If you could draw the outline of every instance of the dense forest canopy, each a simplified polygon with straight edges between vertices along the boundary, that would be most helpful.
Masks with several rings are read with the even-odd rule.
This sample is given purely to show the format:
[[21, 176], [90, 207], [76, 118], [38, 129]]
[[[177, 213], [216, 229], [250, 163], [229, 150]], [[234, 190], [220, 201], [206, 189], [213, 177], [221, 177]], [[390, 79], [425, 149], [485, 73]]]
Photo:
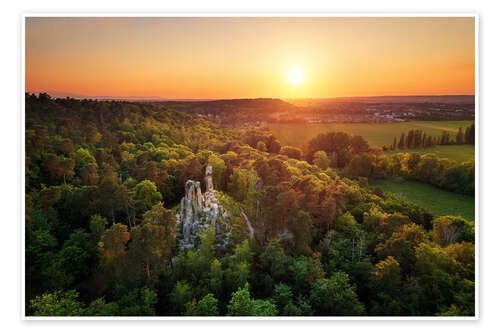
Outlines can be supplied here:
[[[459, 193], [474, 195], [474, 162], [458, 163], [429, 154], [401, 153], [389, 156], [380, 149], [370, 147], [362, 137], [339, 132], [321, 134], [301, 147], [282, 146], [271, 133], [260, 127], [238, 126], [225, 127], [189, 112], [174, 111], [165, 104], [65, 99], [53, 99], [45, 94], [26, 94], [26, 249], [26, 314], [38, 316], [215, 316], [219, 315], [242, 316], [473, 316], [475, 312], [475, 223], [458, 216], [434, 216], [413, 203], [369, 185], [369, 180], [395, 177], [416, 180]], [[186, 191], [199, 182], [204, 204], [196, 217], [186, 216], [186, 205], [192, 203]], [[215, 212], [212, 222], [200, 229], [192, 243], [186, 243], [185, 219], [204, 221], [210, 209]]]

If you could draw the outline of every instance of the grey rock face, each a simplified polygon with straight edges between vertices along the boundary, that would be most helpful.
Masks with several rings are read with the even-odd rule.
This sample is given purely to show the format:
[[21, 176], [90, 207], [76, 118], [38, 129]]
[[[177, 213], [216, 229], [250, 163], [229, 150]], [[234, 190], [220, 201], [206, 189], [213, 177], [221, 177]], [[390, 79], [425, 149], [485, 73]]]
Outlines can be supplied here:
[[[182, 236], [181, 247], [186, 248], [190, 248], [194, 246], [194, 242], [199, 233], [210, 226], [214, 228], [217, 234], [224, 234], [224, 237], [228, 237], [228, 232], [229, 226], [225, 222], [228, 212], [220, 205], [216, 196], [217, 192], [213, 189], [212, 174], [212, 167], [208, 165], [205, 172], [206, 192], [202, 194], [201, 189], [200, 182], [188, 180], [185, 185], [185, 196], [181, 199], [180, 210], [176, 216], [179, 227], [178, 230], [182, 230]], [[227, 244], [227, 240], [223, 239], [223, 244]], [[217, 222], [220, 216], [221, 223]]]
[[181, 200], [181, 207], [179, 215], [179, 219], [182, 224], [183, 236], [185, 239], [189, 239], [193, 228], [193, 224], [197, 221], [198, 217], [198, 212], [202, 209], [203, 203], [203, 197], [201, 193], [200, 183], [190, 180], [188, 180], [185, 185], [185, 196]]
[[205, 172], [205, 178], [207, 192], [208, 191], [214, 190], [212, 175], [212, 166], [207, 166]]

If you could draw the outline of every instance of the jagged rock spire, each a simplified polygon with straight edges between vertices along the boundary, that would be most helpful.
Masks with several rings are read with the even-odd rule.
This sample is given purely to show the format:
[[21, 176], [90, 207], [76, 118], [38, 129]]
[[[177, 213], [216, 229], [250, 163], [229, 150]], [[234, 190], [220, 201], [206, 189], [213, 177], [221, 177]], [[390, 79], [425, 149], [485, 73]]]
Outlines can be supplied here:
[[220, 206], [216, 196], [217, 192], [214, 190], [212, 176], [212, 166], [208, 165], [205, 171], [206, 192], [202, 194], [201, 189], [200, 182], [191, 180], [186, 181], [185, 188], [185, 195], [181, 200], [181, 205], [179, 213], [177, 215], [178, 223], [182, 225], [183, 246], [191, 248], [198, 233], [211, 225], [216, 231], [220, 229], [216, 219], [220, 216], [225, 221], [226, 212], [222, 206]]
[[212, 177], [212, 166], [208, 165], [206, 168], [205, 173], [206, 191], [210, 191], [214, 190], [213, 182]]

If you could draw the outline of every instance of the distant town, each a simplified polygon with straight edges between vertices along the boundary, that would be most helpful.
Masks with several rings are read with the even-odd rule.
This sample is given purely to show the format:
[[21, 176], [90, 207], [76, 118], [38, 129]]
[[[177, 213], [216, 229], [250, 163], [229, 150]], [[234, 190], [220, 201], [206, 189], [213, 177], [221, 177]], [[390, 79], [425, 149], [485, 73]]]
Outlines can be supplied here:
[[200, 117], [204, 117], [220, 124], [229, 124], [262, 125], [268, 123], [379, 123], [402, 122], [420, 120], [436, 121], [441, 120], [473, 120], [475, 115], [475, 107], [474, 96], [467, 95], [459, 96], [388, 96], [362, 98], [309, 99], [299, 100], [261, 99], [244, 99], [201, 101], [166, 101], [146, 102], [164, 104], [173, 109], [190, 113]]

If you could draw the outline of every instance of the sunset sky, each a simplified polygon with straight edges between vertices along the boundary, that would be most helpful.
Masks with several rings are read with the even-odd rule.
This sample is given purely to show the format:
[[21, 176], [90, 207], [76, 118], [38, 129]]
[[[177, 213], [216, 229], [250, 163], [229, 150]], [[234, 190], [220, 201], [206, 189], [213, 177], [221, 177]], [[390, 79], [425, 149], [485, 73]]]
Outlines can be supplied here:
[[89, 96], [190, 99], [274, 97], [279, 98], [322, 98], [350, 96], [474, 94], [474, 18], [224, 18], [146, 18], [26, 18], [26, 91]]

